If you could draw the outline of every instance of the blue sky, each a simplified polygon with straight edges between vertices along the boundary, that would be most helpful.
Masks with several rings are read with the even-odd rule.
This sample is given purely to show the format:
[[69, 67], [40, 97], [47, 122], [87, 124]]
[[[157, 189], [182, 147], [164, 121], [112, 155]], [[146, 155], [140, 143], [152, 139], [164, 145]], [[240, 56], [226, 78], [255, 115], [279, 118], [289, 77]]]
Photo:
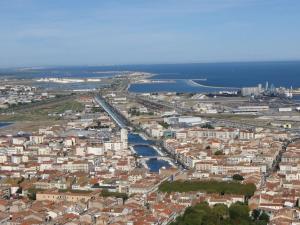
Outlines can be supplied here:
[[300, 0], [294, 0], [0, 0], [0, 67], [63, 65], [97, 65], [120, 64], [161, 63], [238, 61], [282, 60], [300, 60]]

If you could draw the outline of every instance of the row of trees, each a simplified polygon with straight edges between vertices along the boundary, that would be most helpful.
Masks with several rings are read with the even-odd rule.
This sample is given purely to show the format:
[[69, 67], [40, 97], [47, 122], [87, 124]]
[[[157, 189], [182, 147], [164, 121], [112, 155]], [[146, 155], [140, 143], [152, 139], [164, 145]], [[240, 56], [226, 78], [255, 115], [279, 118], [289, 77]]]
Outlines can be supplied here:
[[255, 185], [253, 184], [243, 184], [236, 182], [229, 182], [209, 181], [175, 181], [171, 182], [166, 182], [162, 183], [159, 187], [159, 190], [163, 192], [181, 192], [202, 191], [208, 193], [218, 193], [222, 195], [227, 194], [238, 194], [243, 195], [247, 198], [250, 198], [254, 193], [256, 189]]
[[100, 194], [100, 196], [105, 197], [113, 197], [122, 198], [124, 202], [125, 201], [128, 199], [128, 195], [125, 193], [115, 192], [111, 192], [106, 189], [103, 189]]
[[161, 122], [158, 122], [163, 128], [168, 129], [169, 128], [169, 124], [163, 121], [159, 121]]
[[223, 204], [217, 204], [211, 207], [205, 202], [198, 204], [193, 207], [188, 207], [185, 211], [183, 215], [176, 218], [176, 220], [170, 225], [267, 225], [269, 221], [269, 216], [263, 212], [256, 210], [250, 217], [250, 211], [248, 206], [240, 202], [232, 204], [229, 208]]
[[133, 107], [129, 109], [128, 112], [130, 114], [133, 116], [148, 115], [154, 115], [154, 113], [152, 112], [144, 113], [139, 111], [136, 107]]

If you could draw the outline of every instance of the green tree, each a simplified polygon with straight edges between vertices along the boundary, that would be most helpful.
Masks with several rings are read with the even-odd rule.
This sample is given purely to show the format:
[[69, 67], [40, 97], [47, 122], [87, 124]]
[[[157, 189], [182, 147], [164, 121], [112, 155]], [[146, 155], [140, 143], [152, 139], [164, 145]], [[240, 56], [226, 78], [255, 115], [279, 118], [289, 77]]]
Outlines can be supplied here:
[[159, 121], [161, 122], [158, 122], [163, 128], [168, 129], [169, 128], [169, 124], [163, 121]]
[[159, 190], [163, 192], [182, 192], [199, 191], [203, 191], [207, 193], [231, 194], [238, 194], [243, 195], [247, 198], [251, 197], [254, 193], [256, 189], [255, 185], [251, 184], [243, 184], [236, 182], [231, 182], [209, 181], [205, 181], [197, 180], [195, 181], [180, 181], [166, 182], [162, 183], [159, 187]]
[[258, 220], [254, 222], [254, 225], [268, 225], [268, 222], [260, 220]]
[[212, 211], [215, 218], [217, 218], [218, 225], [219, 224], [220, 224], [222, 220], [223, 220], [229, 217], [229, 212], [228, 207], [224, 204], [216, 204], [215, 206], [214, 204]]
[[214, 153], [216, 155], [223, 155], [224, 154], [222, 150], [219, 150]]
[[201, 128], [214, 129], [214, 127], [210, 124], [205, 124], [201, 126]]
[[103, 189], [100, 194], [103, 197], [111, 197], [122, 198], [123, 200], [123, 202], [127, 200], [128, 199], [128, 195], [125, 193], [115, 192], [111, 192], [106, 189]]
[[196, 205], [192, 207], [188, 207], [185, 211], [183, 215], [176, 218], [172, 225], [259, 225], [252, 221], [249, 215], [249, 209], [247, 205], [240, 203], [236, 203], [231, 205], [229, 210], [226, 205], [222, 204], [218, 204], [212, 207], [211, 207], [205, 202]]
[[263, 211], [259, 217], [259, 220], [262, 221], [266, 222], [267, 223], [268, 223], [270, 218], [269, 219], [269, 215], [264, 212]]
[[244, 180], [244, 177], [239, 174], [234, 174], [232, 178], [234, 179], [232, 180], [240, 181]]
[[259, 217], [261, 213], [261, 211], [257, 209], [254, 209], [251, 214], [251, 215], [253, 219], [254, 220], [258, 220]]
[[37, 190], [33, 188], [32, 189], [28, 189], [28, 194], [27, 195], [30, 200], [36, 200], [36, 196]]
[[233, 204], [229, 207], [229, 214], [231, 219], [236, 220], [240, 220], [244, 218], [248, 218], [246, 219], [249, 220], [249, 212], [250, 210], [248, 206], [242, 203], [238, 202]]

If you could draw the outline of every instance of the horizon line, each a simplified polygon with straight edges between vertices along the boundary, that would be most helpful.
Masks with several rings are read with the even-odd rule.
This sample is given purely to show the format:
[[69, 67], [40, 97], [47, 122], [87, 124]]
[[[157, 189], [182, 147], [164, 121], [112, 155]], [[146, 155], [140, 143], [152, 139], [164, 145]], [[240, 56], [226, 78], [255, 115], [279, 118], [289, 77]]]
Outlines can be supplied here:
[[235, 63], [269, 63], [276, 62], [280, 63], [293, 62], [300, 62], [300, 59], [275, 59], [273, 60], [240, 60], [218, 61], [208, 61], [186, 62], [162, 62], [136, 63], [106, 64], [77, 64], [79, 65], [73, 64], [49, 65], [45, 65], [25, 66], [0, 67], [0, 70], [15, 70], [26, 69], [30, 70], [30, 69], [34, 70], [35, 69], [37, 70], [57, 68], [80, 67], [107, 67], [122, 66], [120, 67], [129, 66], [133, 66], [154, 65], [173, 65], [194, 64], [220, 64], [224, 63], [228, 64]]

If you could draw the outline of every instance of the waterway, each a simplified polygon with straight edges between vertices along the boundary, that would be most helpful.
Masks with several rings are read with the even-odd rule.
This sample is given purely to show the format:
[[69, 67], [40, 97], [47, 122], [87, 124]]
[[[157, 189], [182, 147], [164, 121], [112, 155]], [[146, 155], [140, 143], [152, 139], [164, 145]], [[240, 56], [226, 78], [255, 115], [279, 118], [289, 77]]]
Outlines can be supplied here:
[[133, 147], [135, 151], [135, 153], [136, 151], [138, 155], [139, 153], [139, 155], [147, 157], [147, 156], [151, 157], [152, 156], [157, 156], [159, 155], [157, 151], [153, 148], [145, 145], [136, 145]]
[[126, 126], [126, 125], [120, 116], [112, 110], [112, 108], [105, 102], [106, 101], [102, 99], [98, 96], [96, 96], [95, 99], [97, 102], [109, 115], [117, 124], [120, 128], [125, 128]]
[[[144, 145], [147, 144], [152, 144], [152, 142], [148, 140], [143, 139], [139, 134], [135, 134], [131, 133], [128, 136], [128, 140], [129, 144], [132, 144], [134, 149], [139, 156], [145, 156], [143, 157], [152, 156], [158, 156], [159, 154], [154, 148], [149, 145]], [[163, 160], [159, 159], [150, 159], [146, 161], [147, 166], [148, 166], [150, 171], [153, 172], [158, 172], [160, 168], [165, 167], [167, 168], [171, 166], [168, 161]]]
[[10, 125], [14, 123], [10, 122], [0, 122], [0, 128], [2, 128]]

